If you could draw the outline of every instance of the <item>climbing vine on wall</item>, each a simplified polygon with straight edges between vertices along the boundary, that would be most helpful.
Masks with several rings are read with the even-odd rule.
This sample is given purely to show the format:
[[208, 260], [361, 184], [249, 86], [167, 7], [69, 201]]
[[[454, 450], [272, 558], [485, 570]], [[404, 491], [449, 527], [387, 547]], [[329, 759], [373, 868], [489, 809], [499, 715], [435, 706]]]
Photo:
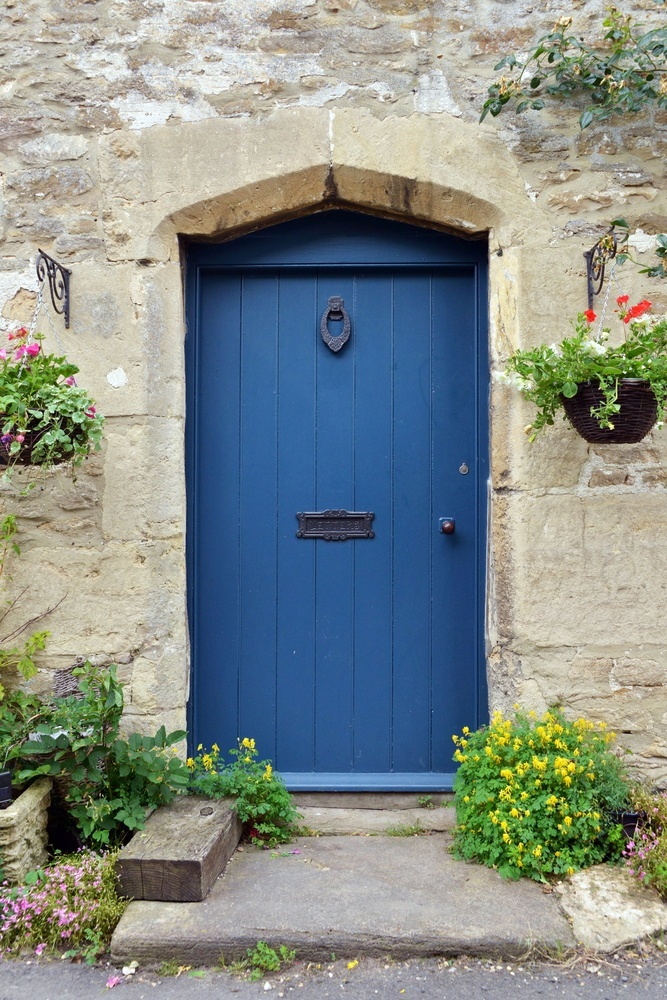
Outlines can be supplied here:
[[[581, 129], [616, 114], [635, 113], [649, 106], [667, 109], [667, 25], [648, 30], [636, 24], [632, 17], [611, 6], [602, 23], [605, 33], [601, 44], [589, 44], [580, 36], [568, 33], [574, 20], [570, 17], [560, 18], [550, 32], [539, 39], [536, 48], [523, 60], [512, 54], [505, 56], [494, 68], [507, 71], [488, 88], [489, 98], [484, 102], [480, 121], [489, 114], [495, 117], [505, 110], [513, 110], [518, 113], [528, 110], [541, 110], [553, 99], [589, 98], [590, 104], [580, 113], [579, 122]], [[667, 0], [655, 0], [667, 10]]]

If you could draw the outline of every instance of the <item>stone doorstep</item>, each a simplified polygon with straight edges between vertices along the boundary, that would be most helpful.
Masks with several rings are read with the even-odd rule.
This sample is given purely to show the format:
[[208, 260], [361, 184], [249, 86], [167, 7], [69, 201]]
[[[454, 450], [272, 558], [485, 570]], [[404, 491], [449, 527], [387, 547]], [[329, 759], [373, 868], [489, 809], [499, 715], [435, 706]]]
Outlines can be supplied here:
[[452, 792], [410, 793], [378, 792], [294, 792], [292, 796], [297, 808], [310, 807], [337, 809], [378, 810], [420, 809], [425, 811], [419, 800], [428, 799], [437, 809], [442, 804], [453, 805], [454, 797]]
[[[193, 857], [189, 868], [183, 863], [185, 837], [197, 843], [194, 831], [211, 799], [176, 800], [185, 828], [183, 844], [174, 823], [174, 804], [157, 811], [172, 851], [147, 856], [146, 882], [158, 882], [163, 895], [150, 897], [174, 902], [132, 902], [113, 936], [112, 954], [117, 962], [158, 962], [176, 956], [189, 964], [214, 964], [222, 951], [229, 958], [241, 955], [259, 939], [296, 948], [302, 959], [321, 960], [333, 951], [342, 957], [382, 955], [406, 958], [422, 955], [494, 954], [508, 958], [522, 956], [532, 949], [576, 949], [605, 953], [667, 929], [667, 904], [615, 865], [599, 865], [568, 878], [551, 894], [529, 879], [509, 883], [487, 868], [454, 859], [447, 850], [448, 838], [427, 822], [432, 815], [446, 817], [445, 830], [454, 823], [453, 809], [353, 810], [302, 805], [300, 810], [311, 827], [334, 824], [334, 833], [367, 833], [363, 837], [326, 836], [300, 839], [283, 850], [267, 852], [248, 847], [236, 855], [220, 880], [210, 873], [224, 869], [226, 861], [209, 866], [208, 889], [198, 880], [198, 897], [192, 895]], [[424, 829], [431, 837], [383, 837], [388, 825], [412, 826], [414, 813], [425, 820]], [[240, 835], [240, 823], [223, 853], [233, 854]], [[185, 886], [181, 896], [163, 894], [169, 883]], [[351, 830], [340, 829], [344, 817]], [[197, 801], [192, 812], [185, 806]], [[228, 803], [226, 816], [234, 815]]]
[[[171, 902], [195, 902], [203, 900], [227, 864], [240, 839], [242, 828], [229, 800], [216, 800], [195, 796], [179, 796], [169, 804], [158, 809], [148, 818], [144, 830], [138, 832], [120, 853], [116, 868], [122, 894], [132, 899]], [[418, 826], [425, 832], [450, 830], [455, 820], [453, 808], [420, 808], [413, 805], [414, 796], [409, 796], [396, 809], [369, 808], [319, 808], [300, 805], [301, 823], [319, 833], [340, 835], [383, 834], [389, 829], [405, 830]], [[392, 805], [396, 805], [396, 796], [392, 796]]]
[[179, 902], [198, 902], [205, 898], [236, 848], [241, 836], [242, 826], [229, 800], [216, 800], [198, 796], [178, 796], [171, 803], [158, 809], [148, 818], [144, 830], [138, 832], [121, 851], [115, 867], [122, 894], [132, 899]]
[[223, 953], [227, 960], [241, 956], [259, 940], [296, 949], [301, 960], [324, 961], [334, 952], [341, 958], [384, 956], [407, 959], [419, 956], [493, 955], [505, 959], [525, 959], [532, 951], [570, 953], [578, 949], [605, 954], [667, 929], [667, 905], [617, 866], [599, 865], [568, 878], [551, 893], [532, 880], [507, 881], [486, 867], [454, 859], [447, 850], [447, 837], [437, 833], [427, 837], [302, 837], [283, 851], [268, 852], [249, 847], [238, 853], [203, 903], [131, 902], [112, 937], [111, 954], [115, 964], [153, 964], [170, 958], [189, 965], [214, 965]]
[[298, 808], [301, 818], [298, 822], [301, 826], [325, 835], [383, 834], [393, 830], [397, 836], [406, 835], [409, 828], [416, 827], [425, 833], [432, 832], [443, 832], [451, 830], [455, 824], [455, 812], [453, 807], [436, 808], [430, 809], [415, 807], [407, 807], [388, 809], [376, 809], [322, 807], [299, 805]]
[[531, 949], [573, 949], [575, 938], [554, 894], [545, 894], [539, 884], [525, 880], [510, 883], [488, 868], [456, 860], [447, 850], [449, 838], [441, 833], [415, 837], [365, 836], [300, 837], [282, 849], [267, 852], [249, 846], [237, 852], [203, 903], [131, 902], [114, 933], [111, 946], [112, 961], [125, 964], [134, 959], [143, 965], [171, 958], [188, 965], [214, 965], [223, 953], [227, 960], [241, 956], [260, 939], [274, 948], [281, 944], [296, 949], [299, 960], [324, 961], [334, 952], [338, 957], [387, 956], [406, 958], [431, 955], [491, 954], [510, 958], [522, 956]]

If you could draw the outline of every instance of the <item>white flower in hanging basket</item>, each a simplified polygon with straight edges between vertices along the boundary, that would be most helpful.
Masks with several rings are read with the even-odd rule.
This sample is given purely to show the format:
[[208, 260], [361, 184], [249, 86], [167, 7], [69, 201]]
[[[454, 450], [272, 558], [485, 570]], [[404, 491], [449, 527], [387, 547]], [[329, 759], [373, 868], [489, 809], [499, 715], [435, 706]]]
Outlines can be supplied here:
[[628, 308], [628, 295], [617, 298], [617, 312], [625, 338], [618, 346], [607, 343], [610, 332], [607, 327], [594, 336], [591, 326], [597, 318], [592, 310], [581, 312], [573, 322], [574, 334], [557, 344], [544, 345], [512, 354], [498, 380], [513, 384], [538, 408], [537, 416], [526, 429], [532, 442], [544, 426], [553, 424], [559, 409], [585, 439], [598, 443], [629, 443], [641, 440], [657, 422], [661, 427], [667, 401], [667, 317], [654, 318], [648, 314], [651, 304], [647, 299]]

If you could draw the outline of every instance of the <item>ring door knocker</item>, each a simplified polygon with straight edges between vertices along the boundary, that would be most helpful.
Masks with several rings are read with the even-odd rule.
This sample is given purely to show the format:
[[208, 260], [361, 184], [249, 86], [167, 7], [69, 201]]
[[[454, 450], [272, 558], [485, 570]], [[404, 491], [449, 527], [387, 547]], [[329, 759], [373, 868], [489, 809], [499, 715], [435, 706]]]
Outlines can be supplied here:
[[[351, 328], [350, 318], [344, 306], [344, 301], [342, 297], [338, 296], [333, 296], [328, 299], [328, 304], [322, 316], [320, 326], [320, 330], [323, 341], [333, 352], [338, 352], [348, 340], [350, 336]], [[343, 320], [343, 330], [339, 335], [333, 336], [330, 332], [328, 326], [329, 319], [336, 321]]]

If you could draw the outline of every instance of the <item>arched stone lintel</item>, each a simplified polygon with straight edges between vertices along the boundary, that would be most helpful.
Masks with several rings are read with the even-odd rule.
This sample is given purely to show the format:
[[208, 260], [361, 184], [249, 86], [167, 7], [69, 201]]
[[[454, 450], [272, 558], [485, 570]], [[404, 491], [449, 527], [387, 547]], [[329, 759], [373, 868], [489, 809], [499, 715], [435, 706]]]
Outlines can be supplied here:
[[258, 228], [330, 208], [349, 209], [440, 229], [464, 238], [479, 238], [494, 233], [498, 247], [511, 240], [508, 220], [497, 206], [469, 192], [410, 177], [343, 166], [330, 171], [322, 188], [313, 190], [309, 171], [268, 178], [190, 205], [171, 214], [158, 225], [154, 235], [168, 245], [173, 245], [178, 236], [209, 240], [231, 239]]
[[365, 111], [326, 112], [319, 109], [291, 109], [258, 121], [218, 120], [150, 130], [140, 155], [150, 173], [153, 191], [145, 233], [148, 237], [148, 255], [160, 259], [176, 259], [178, 236], [217, 240], [231, 238], [261, 226], [336, 205], [436, 227], [470, 238], [492, 234], [491, 245], [504, 246], [532, 243], [537, 231], [545, 232], [545, 219], [529, 198], [513, 159], [494, 133], [445, 115], [377, 119]]
[[[478, 238], [495, 229], [499, 220], [493, 206], [467, 193], [402, 176], [352, 169], [331, 170], [323, 189], [313, 192], [309, 183], [308, 172], [267, 179], [189, 206], [170, 215], [156, 228], [156, 235], [168, 244], [178, 236], [215, 240], [232, 238], [255, 229], [302, 215], [332, 208], [348, 209], [442, 229], [463, 237]], [[340, 193], [337, 181], [340, 175], [344, 196]], [[298, 197], [289, 197], [288, 191], [295, 191]]]

